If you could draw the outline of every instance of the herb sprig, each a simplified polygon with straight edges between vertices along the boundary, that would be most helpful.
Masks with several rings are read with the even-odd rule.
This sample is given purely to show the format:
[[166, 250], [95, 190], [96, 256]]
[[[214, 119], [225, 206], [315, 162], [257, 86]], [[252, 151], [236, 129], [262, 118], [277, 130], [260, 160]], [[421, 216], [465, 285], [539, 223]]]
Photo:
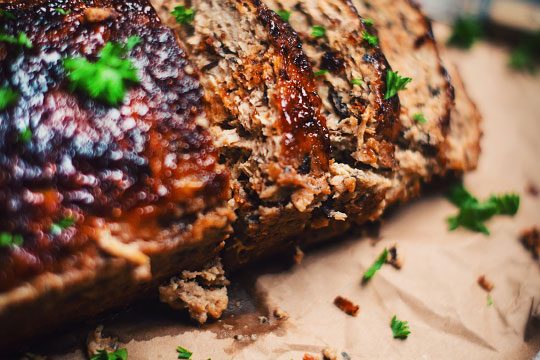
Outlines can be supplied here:
[[412, 78], [400, 76], [396, 70], [396, 72], [389, 70], [387, 70], [386, 86], [385, 101], [397, 95], [398, 91], [406, 89], [407, 84], [409, 84], [412, 80]]
[[378, 270], [380, 270], [387, 260], [389, 254], [388, 249], [385, 248], [383, 251], [372, 265], [371, 267], [367, 269], [363, 276], [363, 282], [366, 282], [370, 280], [375, 274]]
[[75, 224], [75, 220], [73, 217], [67, 216], [69, 217], [64, 217], [64, 218], [57, 222], [52, 224], [50, 228], [50, 233], [54, 235], [59, 235], [64, 230], [70, 227], [74, 224]]
[[423, 113], [415, 113], [413, 116], [413, 120], [418, 123], [420, 124], [424, 124], [427, 123], [427, 119], [425, 117]]
[[175, 7], [173, 11], [171, 13], [175, 18], [177, 23], [182, 24], [191, 24], [194, 20], [196, 12], [193, 8], [189, 8], [185, 6], [181, 5]]
[[0, 87], [0, 111], [4, 110], [10, 106], [16, 103], [19, 98], [19, 93], [15, 91], [9, 87], [5, 86], [6, 87]]
[[283, 9], [284, 10], [279, 10], [276, 12], [281, 19], [286, 22], [288, 22], [290, 18], [291, 14], [291, 12]]
[[324, 26], [316, 25], [311, 28], [311, 36], [316, 39], [324, 37], [326, 33], [326, 30]]
[[329, 73], [329, 70], [323, 69], [319, 70], [314, 72], [314, 76], [317, 77], [325, 75], [325, 74]]
[[96, 354], [91, 357], [90, 360], [127, 360], [128, 356], [127, 348], [126, 350], [124, 347], [113, 352], [108, 352], [105, 350], [98, 350]]
[[362, 34], [362, 39], [367, 42], [370, 46], [376, 46], [379, 44], [379, 40], [377, 36], [371, 34], [366, 31], [365, 30]]
[[182, 347], [183, 346], [179, 346], [175, 349], [178, 353], [178, 359], [191, 359], [192, 354], [193, 353], [188, 350]]
[[68, 10], [58, 7], [59, 8], [55, 8], [55, 11], [59, 14], [64, 16], [68, 15], [72, 12], [69, 8]]
[[23, 244], [24, 240], [21, 234], [14, 234], [7, 232], [0, 232], [0, 248], [5, 247], [17, 246], [21, 246]]
[[394, 315], [391, 321], [390, 326], [392, 330], [393, 336], [395, 338], [402, 339], [406, 339], [411, 333], [409, 326], [407, 321], [404, 321], [398, 320], [396, 315]]
[[449, 45], [465, 49], [470, 49], [477, 40], [483, 36], [484, 30], [484, 25], [481, 19], [471, 16], [463, 16], [456, 19], [453, 25], [453, 31], [448, 41]]
[[353, 85], [362, 86], [364, 83], [362, 79], [358, 78], [355, 78], [351, 79], [350, 83]]
[[14, 20], [16, 19], [15, 15], [11, 12], [7, 10], [4, 10], [0, 9], [0, 17], [3, 17], [7, 19]]
[[17, 36], [10, 35], [6, 34], [0, 34], [0, 42], [4, 42], [9, 44], [16, 45], [30, 49], [33, 47], [32, 43], [25, 33], [23, 32], [19, 32]]
[[482, 233], [486, 235], [491, 234], [484, 223], [496, 215], [507, 215], [512, 216], [516, 214], [519, 208], [520, 203], [520, 199], [519, 195], [512, 193], [500, 195], [493, 195], [485, 201], [481, 202], [463, 187], [462, 183], [453, 187], [448, 195], [448, 199], [459, 208], [459, 213], [455, 216], [448, 218], [449, 229], [454, 230], [461, 226], [473, 231]]

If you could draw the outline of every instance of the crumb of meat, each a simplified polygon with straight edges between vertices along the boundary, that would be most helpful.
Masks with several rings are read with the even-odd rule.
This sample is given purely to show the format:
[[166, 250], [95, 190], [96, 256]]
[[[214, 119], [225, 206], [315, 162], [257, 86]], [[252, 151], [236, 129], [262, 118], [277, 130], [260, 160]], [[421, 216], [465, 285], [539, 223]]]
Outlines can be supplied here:
[[285, 311], [279, 308], [276, 308], [273, 313], [274, 316], [279, 320], [285, 320], [289, 318], [289, 314]]
[[173, 278], [166, 284], [159, 287], [160, 300], [175, 309], [187, 309], [192, 319], [203, 325], [210, 318], [218, 319], [227, 307], [228, 303], [227, 286], [229, 283], [225, 276], [223, 268], [219, 259], [201, 271], [183, 271], [181, 275]]
[[531, 183], [530, 182], [527, 186], [527, 193], [532, 196], [537, 198], [540, 192], [538, 188], [535, 184]]
[[349, 315], [353, 316], [357, 316], [359, 310], [359, 306], [353, 303], [349, 300], [341, 296], [337, 296], [334, 301], [334, 304], [341, 310]]
[[264, 316], [259, 316], [258, 319], [259, 319], [259, 323], [261, 324], [265, 324], [269, 323], [269, 321], [268, 317]]
[[304, 253], [299, 246], [296, 246], [295, 249], [295, 253], [293, 257], [295, 263], [298, 265], [302, 263], [304, 257]]
[[522, 243], [525, 247], [527, 249], [532, 253], [535, 258], [539, 258], [540, 254], [540, 229], [535, 226], [522, 232], [520, 239]]
[[320, 360], [319, 356], [305, 353], [303, 357], [303, 360]]
[[478, 284], [485, 290], [489, 292], [494, 288], [494, 284], [490, 281], [487, 279], [485, 275], [481, 275], [478, 279]]
[[403, 263], [402, 259], [398, 256], [397, 247], [398, 246], [394, 245], [393, 246], [389, 248], [389, 257], [386, 262], [391, 265], [398, 270], [402, 268]]
[[85, 22], [90, 23], [102, 22], [108, 20], [113, 19], [119, 16], [118, 12], [117, 12], [112, 8], [89, 7], [89, 8], [84, 9], [84, 16]]
[[119, 343], [117, 337], [103, 337], [103, 326], [99, 324], [94, 331], [90, 332], [87, 338], [87, 353], [89, 357], [96, 355], [99, 350], [104, 350], [108, 352], [112, 352], [116, 351], [119, 347]]
[[322, 352], [324, 360], [338, 360], [338, 357], [337, 352], [335, 349], [327, 347], [328, 348], [324, 348]]

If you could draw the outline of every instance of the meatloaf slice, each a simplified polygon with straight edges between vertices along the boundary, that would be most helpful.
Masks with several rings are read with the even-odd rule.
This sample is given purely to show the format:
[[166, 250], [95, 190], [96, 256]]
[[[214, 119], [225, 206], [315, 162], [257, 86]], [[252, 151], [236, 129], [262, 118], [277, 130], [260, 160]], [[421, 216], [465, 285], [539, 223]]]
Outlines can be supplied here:
[[[180, 270], [196, 268], [214, 258], [229, 232], [234, 213], [225, 206], [230, 195], [228, 172], [217, 161], [218, 154], [212, 141], [201, 105], [202, 92], [197, 73], [171, 31], [162, 25], [147, 0], [103, 0], [43, 1], [33, 0], [0, 4], [6, 16], [2, 16], [3, 33], [19, 41], [0, 41], [0, 86], [16, 95], [9, 106], [3, 106], [0, 115], [0, 347], [53, 327], [62, 322], [92, 315], [122, 303], [147, 289], [152, 289]], [[79, 64], [93, 62], [107, 45], [118, 53], [125, 53], [128, 68], [136, 69], [138, 81], [131, 82], [121, 105], [112, 106], [90, 98], [70, 86], [63, 63], [66, 58], [79, 58]], [[123, 46], [129, 39], [134, 47], [130, 50]]]

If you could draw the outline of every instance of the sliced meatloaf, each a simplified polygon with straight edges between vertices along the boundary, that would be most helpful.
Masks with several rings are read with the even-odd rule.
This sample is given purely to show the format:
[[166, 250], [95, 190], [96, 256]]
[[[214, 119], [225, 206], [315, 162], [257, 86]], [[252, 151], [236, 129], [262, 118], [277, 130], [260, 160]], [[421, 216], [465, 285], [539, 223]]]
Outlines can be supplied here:
[[[196, 268], [215, 257], [228, 233], [234, 213], [225, 206], [230, 195], [228, 172], [217, 161], [218, 155], [208, 130], [208, 122], [201, 110], [202, 92], [197, 73], [171, 31], [163, 26], [146, 0], [104, 0], [42, 1], [34, 0], [0, 4], [4, 14], [2, 18], [4, 41], [0, 41], [0, 87], [14, 95], [9, 104], [2, 102], [0, 120], [0, 348], [11, 342], [53, 327], [62, 322], [92, 315], [119, 304], [156, 286], [181, 269]], [[108, 51], [125, 55], [120, 62], [126, 71], [135, 70], [136, 74], [120, 104], [114, 106], [92, 98], [69, 82], [64, 62], [75, 57], [86, 69], [108, 45]], [[109, 60], [113, 67], [119, 60]], [[98, 77], [91, 84], [100, 84]]]

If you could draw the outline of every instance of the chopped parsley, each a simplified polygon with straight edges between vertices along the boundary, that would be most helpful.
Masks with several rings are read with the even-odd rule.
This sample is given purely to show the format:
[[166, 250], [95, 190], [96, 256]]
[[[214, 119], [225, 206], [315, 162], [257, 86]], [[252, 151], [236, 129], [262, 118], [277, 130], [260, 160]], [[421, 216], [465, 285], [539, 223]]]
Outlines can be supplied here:
[[128, 52], [140, 43], [140, 37], [134, 36], [128, 39], [126, 45], [108, 41], [98, 55], [98, 60], [95, 62], [91, 62], [82, 57], [64, 59], [64, 68], [68, 73], [68, 77], [70, 84], [72, 90], [80, 90], [90, 97], [102, 101], [111, 106], [115, 106], [122, 102], [125, 96], [127, 86], [135, 83], [139, 83], [139, 79], [136, 68], [131, 60], [125, 58]]
[[387, 69], [386, 88], [385, 101], [397, 95], [398, 91], [406, 89], [407, 84], [413, 80], [408, 77], [401, 77], [396, 70], [396, 72]]
[[57, 222], [58, 223], [53, 223], [50, 228], [50, 233], [54, 235], [59, 235], [64, 230], [70, 227], [75, 223], [75, 219], [72, 217], [66, 217]]
[[31, 49], [33, 46], [30, 40], [24, 32], [19, 32], [17, 36], [10, 35], [4, 34], [0, 34], [0, 42], [3, 42], [24, 47]]
[[411, 332], [407, 321], [402, 321], [398, 320], [396, 315], [394, 315], [391, 321], [390, 326], [392, 330], [394, 339], [395, 338], [404, 339], [406, 339]]
[[0, 247], [21, 246], [23, 243], [23, 239], [22, 235], [18, 234], [12, 234], [8, 232], [0, 232]]
[[278, 15], [283, 21], [288, 22], [290, 18], [291, 14], [291, 12], [283, 9], [284, 10], [278, 10], [277, 13]]
[[427, 119], [425, 117], [423, 113], [415, 113], [413, 116], [413, 120], [418, 123], [423, 124], [427, 123]]
[[325, 27], [318, 25], [316, 25], [311, 28], [311, 36], [314, 38], [321, 38], [325, 36], [326, 32], [326, 31]]
[[362, 39], [367, 42], [370, 46], [377, 46], [379, 42], [378, 37], [369, 33], [366, 31], [365, 30], [362, 34]]
[[19, 94], [15, 91], [9, 87], [5, 86], [7, 87], [0, 87], [0, 111], [4, 110], [10, 106], [16, 103], [19, 97]]
[[32, 137], [32, 133], [31, 129], [27, 126], [26, 126], [20, 131], [18, 139], [21, 143], [29, 143]]
[[474, 43], [481, 37], [483, 36], [483, 22], [479, 18], [471, 16], [464, 16], [456, 19], [453, 25], [453, 31], [448, 41], [448, 44], [457, 47], [467, 49], [471, 48]]
[[363, 80], [358, 78], [354, 78], [350, 81], [352, 85], [356, 85], [361, 86], [364, 84]]
[[487, 298], [487, 306], [489, 306], [493, 305], [493, 299], [490, 293], [489, 295], [488, 293]]
[[519, 208], [520, 200], [519, 195], [511, 193], [498, 196], [492, 195], [488, 200], [481, 202], [471, 194], [461, 184], [452, 188], [448, 195], [448, 199], [459, 208], [459, 213], [455, 216], [448, 218], [449, 229], [454, 230], [461, 226], [473, 231], [482, 233], [486, 235], [491, 234], [484, 223], [495, 215], [507, 215], [512, 216], [516, 214]]
[[315, 70], [314, 74], [316, 77], [324, 75], [328, 73], [329, 73], [329, 71], [324, 69], [316, 71]]
[[97, 353], [90, 358], [90, 360], [127, 360], [128, 356], [127, 348], [126, 350], [124, 347], [113, 352], [108, 352], [105, 350], [97, 350]]
[[59, 8], [55, 8], [55, 10], [58, 14], [62, 15], [66, 16], [64, 15], [69, 15], [72, 11], [70, 10], [66, 10], [62, 8], [58, 7]]
[[192, 354], [193, 353], [188, 350], [180, 346], [179, 345], [176, 349], [176, 350], [178, 353], [178, 359], [191, 359]]
[[380, 270], [387, 260], [389, 252], [386, 248], [383, 251], [369, 269], [364, 273], [363, 277], [363, 281], [366, 282], [370, 280], [375, 274], [378, 270]]
[[369, 18], [362, 18], [362, 23], [367, 26], [373, 26], [375, 22], [374, 21], [373, 19]]
[[0, 17], [4, 17], [8, 19], [12, 20], [16, 19], [15, 15], [9, 11], [0, 9]]
[[517, 47], [512, 50], [509, 61], [509, 66], [515, 70], [522, 71], [527, 71], [531, 73], [536, 72], [538, 64], [540, 61], [540, 31], [538, 31], [533, 33], [527, 34], [522, 37]]
[[196, 11], [194, 9], [186, 7], [182, 5], [174, 7], [176, 8], [170, 13], [176, 18], [176, 22], [180, 24], [191, 24], [194, 20]]

